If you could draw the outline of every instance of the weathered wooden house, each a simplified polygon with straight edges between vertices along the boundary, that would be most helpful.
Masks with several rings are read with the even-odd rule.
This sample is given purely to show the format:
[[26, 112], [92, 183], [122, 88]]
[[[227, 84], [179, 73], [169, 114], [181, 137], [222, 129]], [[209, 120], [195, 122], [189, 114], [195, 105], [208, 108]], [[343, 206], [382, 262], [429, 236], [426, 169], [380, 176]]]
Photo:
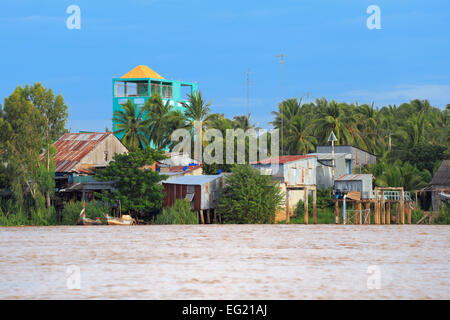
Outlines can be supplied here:
[[57, 192], [61, 195], [66, 194], [65, 197], [74, 197], [81, 201], [82, 194], [92, 199], [94, 191], [107, 190], [112, 190], [112, 183], [102, 183], [96, 182], [93, 176], [96, 170], [107, 166], [116, 154], [128, 153], [127, 149], [113, 133], [66, 133], [53, 144], [56, 149], [56, 153], [54, 158], [55, 166], [55, 176]]
[[372, 186], [373, 174], [345, 174], [335, 179], [334, 188], [335, 192], [342, 195], [351, 192], [359, 192], [361, 199], [368, 199], [373, 198], [373, 191]]
[[[368, 152], [352, 146], [335, 146], [334, 151], [335, 155], [338, 154], [345, 154], [346, 164], [346, 173], [350, 174], [360, 172], [355, 170], [368, 164], [372, 164], [376, 163], [376, 156]], [[316, 153], [325, 153], [332, 154], [332, 146], [316, 146]]]
[[437, 211], [440, 210], [441, 202], [445, 202], [450, 203], [450, 160], [443, 160], [439, 168], [436, 172], [432, 179], [428, 188], [427, 189], [431, 194], [431, 206], [433, 211]]
[[[333, 178], [333, 159], [331, 153], [312, 153], [308, 155], [317, 156], [316, 177], [316, 183], [317, 189], [325, 189], [333, 187], [334, 183]], [[334, 154], [334, 178], [339, 177], [347, 173], [348, 169], [346, 165], [346, 154], [340, 153]]]
[[[206, 222], [209, 223], [213, 220], [215, 220], [215, 209], [217, 208], [219, 200], [219, 194], [224, 182], [223, 175], [189, 175], [191, 176], [172, 177], [162, 182], [165, 195], [163, 203], [163, 207], [168, 207], [172, 206], [176, 199], [186, 199], [191, 202], [192, 210], [196, 211], [202, 223]], [[214, 214], [214, 219], [210, 219], [212, 214]]]
[[309, 192], [313, 192], [313, 199], [316, 199], [316, 171], [318, 163], [316, 155], [287, 155], [274, 158], [270, 158], [252, 163], [252, 167], [256, 169], [262, 174], [272, 176], [274, 180], [278, 182], [280, 189], [284, 194], [284, 208], [276, 213], [275, 222], [281, 221], [287, 219], [292, 216], [300, 200], [307, 204]]

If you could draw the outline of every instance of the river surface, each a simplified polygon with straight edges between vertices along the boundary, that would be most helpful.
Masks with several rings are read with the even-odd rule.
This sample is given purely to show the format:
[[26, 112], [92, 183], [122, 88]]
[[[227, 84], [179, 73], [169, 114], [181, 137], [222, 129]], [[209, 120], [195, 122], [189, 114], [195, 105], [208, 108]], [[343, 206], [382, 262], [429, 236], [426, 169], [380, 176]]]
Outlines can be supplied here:
[[168, 226], [73, 226], [0, 228], [0, 299], [450, 299], [449, 226], [386, 225], [382, 226], [290, 225], [172, 225]]

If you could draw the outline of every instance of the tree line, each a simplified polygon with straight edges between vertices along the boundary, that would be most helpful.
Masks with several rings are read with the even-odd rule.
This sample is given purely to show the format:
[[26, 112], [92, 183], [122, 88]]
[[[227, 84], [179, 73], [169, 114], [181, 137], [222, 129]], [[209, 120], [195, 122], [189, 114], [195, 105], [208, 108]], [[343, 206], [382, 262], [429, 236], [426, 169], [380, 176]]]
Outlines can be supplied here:
[[18, 86], [11, 95], [4, 100], [4, 106], [0, 108], [0, 188], [2, 192], [0, 211], [3, 218], [12, 213], [17, 224], [26, 224], [31, 220], [33, 224], [53, 224], [56, 217], [51, 202], [55, 189], [54, 172], [55, 168], [53, 159], [55, 152], [53, 144], [61, 135], [67, 131], [65, 127], [68, 117], [68, 107], [61, 94], [55, 95], [51, 89], [45, 89], [41, 83], [37, 83], [31, 86], [27, 85], [24, 87]]
[[[450, 156], [449, 141], [450, 137], [448, 120], [450, 104], [444, 109], [431, 106], [427, 100], [414, 100], [397, 105], [390, 105], [379, 108], [374, 105], [331, 101], [323, 98], [304, 104], [301, 99], [292, 98], [281, 101], [272, 113], [273, 119], [271, 123], [273, 127], [280, 130], [280, 155], [294, 155], [315, 152], [317, 145], [328, 145], [327, 138], [333, 130], [337, 139], [336, 145], [351, 145], [374, 154], [378, 157], [377, 164], [364, 168], [365, 173], [374, 173], [376, 186], [402, 186], [409, 190], [420, 188], [428, 184], [441, 161]], [[168, 101], [164, 103], [159, 95], [154, 93], [141, 109], [129, 102], [124, 106], [124, 110], [115, 112], [113, 119], [118, 123], [115, 133], [124, 135], [122, 141], [132, 150], [153, 144], [159, 150], [169, 150], [174, 146], [169, 135], [178, 128], [192, 129], [194, 121], [202, 121], [202, 131], [210, 128], [219, 129], [224, 137], [227, 129], [258, 129], [257, 125], [251, 121], [251, 115], [239, 115], [230, 119], [221, 114], [211, 112], [212, 101], [206, 103], [200, 91], [188, 96], [188, 101], [182, 103], [185, 113], [170, 106]], [[206, 173], [212, 173], [221, 168], [229, 171], [230, 165], [206, 165]]]

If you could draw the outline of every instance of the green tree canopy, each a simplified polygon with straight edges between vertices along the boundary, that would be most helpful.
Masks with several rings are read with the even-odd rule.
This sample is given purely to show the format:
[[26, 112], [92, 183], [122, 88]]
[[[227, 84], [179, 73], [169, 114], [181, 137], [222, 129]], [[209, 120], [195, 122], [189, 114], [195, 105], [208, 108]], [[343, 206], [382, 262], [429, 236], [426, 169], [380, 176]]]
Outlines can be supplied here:
[[218, 213], [221, 214], [223, 223], [229, 223], [248, 224], [255, 223], [273, 223], [277, 209], [281, 207], [282, 195], [280, 189], [272, 180], [271, 176], [261, 175], [249, 165], [235, 165], [232, 169], [233, 174], [227, 177], [222, 191], [218, 208]]
[[100, 195], [104, 201], [114, 203], [120, 200], [123, 212], [124, 211], [134, 215], [139, 214], [150, 214], [161, 210], [163, 200], [164, 196], [162, 192], [163, 188], [159, 183], [164, 178], [159, 173], [144, 167], [154, 164], [156, 161], [164, 159], [163, 154], [150, 148], [144, 150], [138, 149], [127, 154], [116, 154], [110, 164], [95, 178], [101, 181], [114, 181], [115, 190], [113, 193], [105, 192]]

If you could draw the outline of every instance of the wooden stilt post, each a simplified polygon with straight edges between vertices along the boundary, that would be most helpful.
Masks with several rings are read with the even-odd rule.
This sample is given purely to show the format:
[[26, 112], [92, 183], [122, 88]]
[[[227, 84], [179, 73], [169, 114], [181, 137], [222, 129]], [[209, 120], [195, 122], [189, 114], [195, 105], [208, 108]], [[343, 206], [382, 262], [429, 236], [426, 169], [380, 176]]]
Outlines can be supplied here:
[[404, 196], [403, 187], [402, 190], [400, 192], [400, 203], [401, 223], [403, 224], [405, 223], [404, 206]]
[[386, 218], [385, 205], [384, 190], [381, 190], [381, 223], [384, 224], [386, 223]]
[[386, 223], [389, 224], [390, 224], [391, 216], [390, 214], [391, 210], [390, 202], [389, 201], [386, 203], [387, 207], [387, 215], [386, 220], [387, 218]]
[[370, 201], [366, 201], [365, 204], [365, 208], [367, 212], [368, 210], [368, 215], [366, 224], [369, 224], [370, 226], [371, 220], [370, 209], [371, 205], [370, 207]]
[[338, 199], [335, 199], [335, 224], [339, 224], [339, 203]]
[[313, 190], [313, 223], [316, 224], [317, 224], [317, 209], [316, 205], [317, 197], [317, 191], [316, 186]]
[[377, 198], [375, 199], [374, 208], [374, 222], [375, 224], [379, 224], [379, 199]]
[[304, 223], [307, 224], [308, 224], [308, 190], [306, 187], [304, 190]]
[[411, 206], [411, 202], [408, 202], [407, 205], [407, 214], [408, 224], [411, 224], [411, 213], [412, 209]]
[[374, 207], [374, 224], [378, 224], [378, 215], [379, 203], [378, 194], [378, 190], [376, 187], [374, 191], [375, 196]]
[[200, 210], [200, 218], [201, 224], [205, 224], [204, 214], [204, 210]]
[[396, 209], [396, 224], [400, 224], [401, 223], [400, 214], [400, 207], [399, 202], [397, 202], [395, 203]]
[[418, 206], [418, 193], [419, 192], [415, 191], [415, 207], [417, 210]]
[[[361, 201], [357, 201], [357, 206], [356, 204], [357, 210], [357, 216], [356, 214], [357, 220], [357, 224], [362, 224], [363, 217], [361, 209], [362, 208], [361, 203]], [[355, 223], [356, 225], [356, 222]]]
[[289, 201], [289, 190], [290, 189], [286, 188], [286, 203], [285, 201], [286, 209], [285, 207], [286, 213], [286, 224], [289, 224], [290, 222], [290, 218]]
[[213, 209], [214, 215], [214, 222], [216, 225], [217, 221], [217, 218], [216, 209]]

